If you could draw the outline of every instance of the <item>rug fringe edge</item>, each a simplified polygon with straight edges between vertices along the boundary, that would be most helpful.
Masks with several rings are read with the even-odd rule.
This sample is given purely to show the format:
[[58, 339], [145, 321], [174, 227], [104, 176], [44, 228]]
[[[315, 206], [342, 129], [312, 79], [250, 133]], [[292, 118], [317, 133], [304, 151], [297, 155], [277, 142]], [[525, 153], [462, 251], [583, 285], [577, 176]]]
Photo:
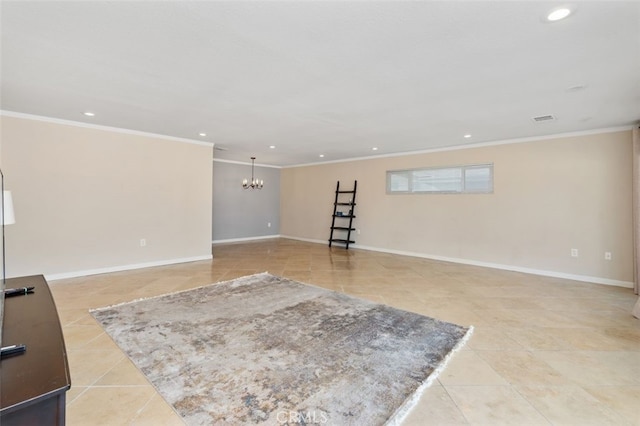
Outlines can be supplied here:
[[214, 282], [196, 287], [191, 288], [162, 294], [154, 296], [140, 298], [128, 301], [118, 303], [102, 307], [89, 309], [89, 313], [97, 312], [114, 308], [143, 301], [174, 295], [207, 287], [211, 285], [215, 285], [227, 283], [236, 280], [240, 278], [247, 278], [255, 276], [264, 275], [272, 275], [267, 271], [263, 272], [240, 277], [233, 278], [225, 281]]
[[473, 333], [474, 328], [471, 324], [464, 336], [445, 357], [443, 360], [427, 379], [416, 390], [396, 411], [385, 424], [385, 426], [399, 426], [408, 416], [412, 410], [417, 404], [425, 390], [430, 387], [440, 374], [447, 366], [455, 354], [465, 346]]

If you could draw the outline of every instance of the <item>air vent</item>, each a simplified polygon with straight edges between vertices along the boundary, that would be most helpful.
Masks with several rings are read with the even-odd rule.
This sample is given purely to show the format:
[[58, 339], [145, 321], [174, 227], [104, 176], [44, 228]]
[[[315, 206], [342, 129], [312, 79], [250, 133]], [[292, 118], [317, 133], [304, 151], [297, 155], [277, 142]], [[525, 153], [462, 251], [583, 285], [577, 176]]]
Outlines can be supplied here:
[[541, 116], [537, 116], [532, 118], [533, 121], [537, 123], [542, 122], [547, 122], [554, 121], [557, 119], [552, 115], [543, 115]]

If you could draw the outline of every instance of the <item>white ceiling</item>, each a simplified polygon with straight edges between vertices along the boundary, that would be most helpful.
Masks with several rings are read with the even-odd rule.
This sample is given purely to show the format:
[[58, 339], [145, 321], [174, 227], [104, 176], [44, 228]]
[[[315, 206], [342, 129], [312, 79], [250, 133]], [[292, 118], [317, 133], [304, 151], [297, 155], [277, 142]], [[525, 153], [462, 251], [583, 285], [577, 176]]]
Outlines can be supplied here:
[[[1, 106], [4, 110], [115, 127], [216, 143], [216, 158], [245, 161], [255, 154], [258, 163], [282, 166], [631, 125], [640, 118], [640, 2], [574, 1], [575, 13], [563, 21], [548, 24], [543, 17], [561, 2], [453, 1], [346, 1], [252, 2], [230, 1], [30, 2], [1, 0]], [[554, 122], [534, 123], [531, 117], [550, 114], [557, 118]], [[83, 111], [94, 111], [95, 117], [84, 117]]]

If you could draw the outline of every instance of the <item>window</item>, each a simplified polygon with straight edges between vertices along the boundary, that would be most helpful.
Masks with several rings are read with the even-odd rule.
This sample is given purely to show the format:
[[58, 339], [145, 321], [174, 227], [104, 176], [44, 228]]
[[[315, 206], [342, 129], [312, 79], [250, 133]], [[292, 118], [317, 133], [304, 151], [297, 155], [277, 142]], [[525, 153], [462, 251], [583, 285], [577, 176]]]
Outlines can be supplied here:
[[424, 168], [408, 170], [387, 171], [387, 193], [392, 194], [425, 193], [493, 193], [493, 164], [480, 164], [463, 166], [434, 168]]

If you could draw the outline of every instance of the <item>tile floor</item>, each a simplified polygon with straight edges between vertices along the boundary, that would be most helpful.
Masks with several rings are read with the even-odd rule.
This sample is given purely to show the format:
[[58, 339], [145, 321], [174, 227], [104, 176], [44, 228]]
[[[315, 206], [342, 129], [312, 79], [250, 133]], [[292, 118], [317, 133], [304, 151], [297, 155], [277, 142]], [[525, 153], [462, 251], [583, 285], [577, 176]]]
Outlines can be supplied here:
[[628, 289], [352, 249], [330, 248], [322, 245], [282, 239], [214, 246], [214, 260], [55, 281], [50, 282], [63, 326], [72, 378], [72, 387], [67, 396], [67, 425], [180, 425], [181, 420], [155, 391], [88, 313], [89, 309], [185, 289], [265, 271], [444, 320], [476, 327], [473, 336], [423, 396], [404, 424], [409, 425], [503, 424], [516, 425], [640, 425], [640, 322], [629, 314], [637, 297]]

